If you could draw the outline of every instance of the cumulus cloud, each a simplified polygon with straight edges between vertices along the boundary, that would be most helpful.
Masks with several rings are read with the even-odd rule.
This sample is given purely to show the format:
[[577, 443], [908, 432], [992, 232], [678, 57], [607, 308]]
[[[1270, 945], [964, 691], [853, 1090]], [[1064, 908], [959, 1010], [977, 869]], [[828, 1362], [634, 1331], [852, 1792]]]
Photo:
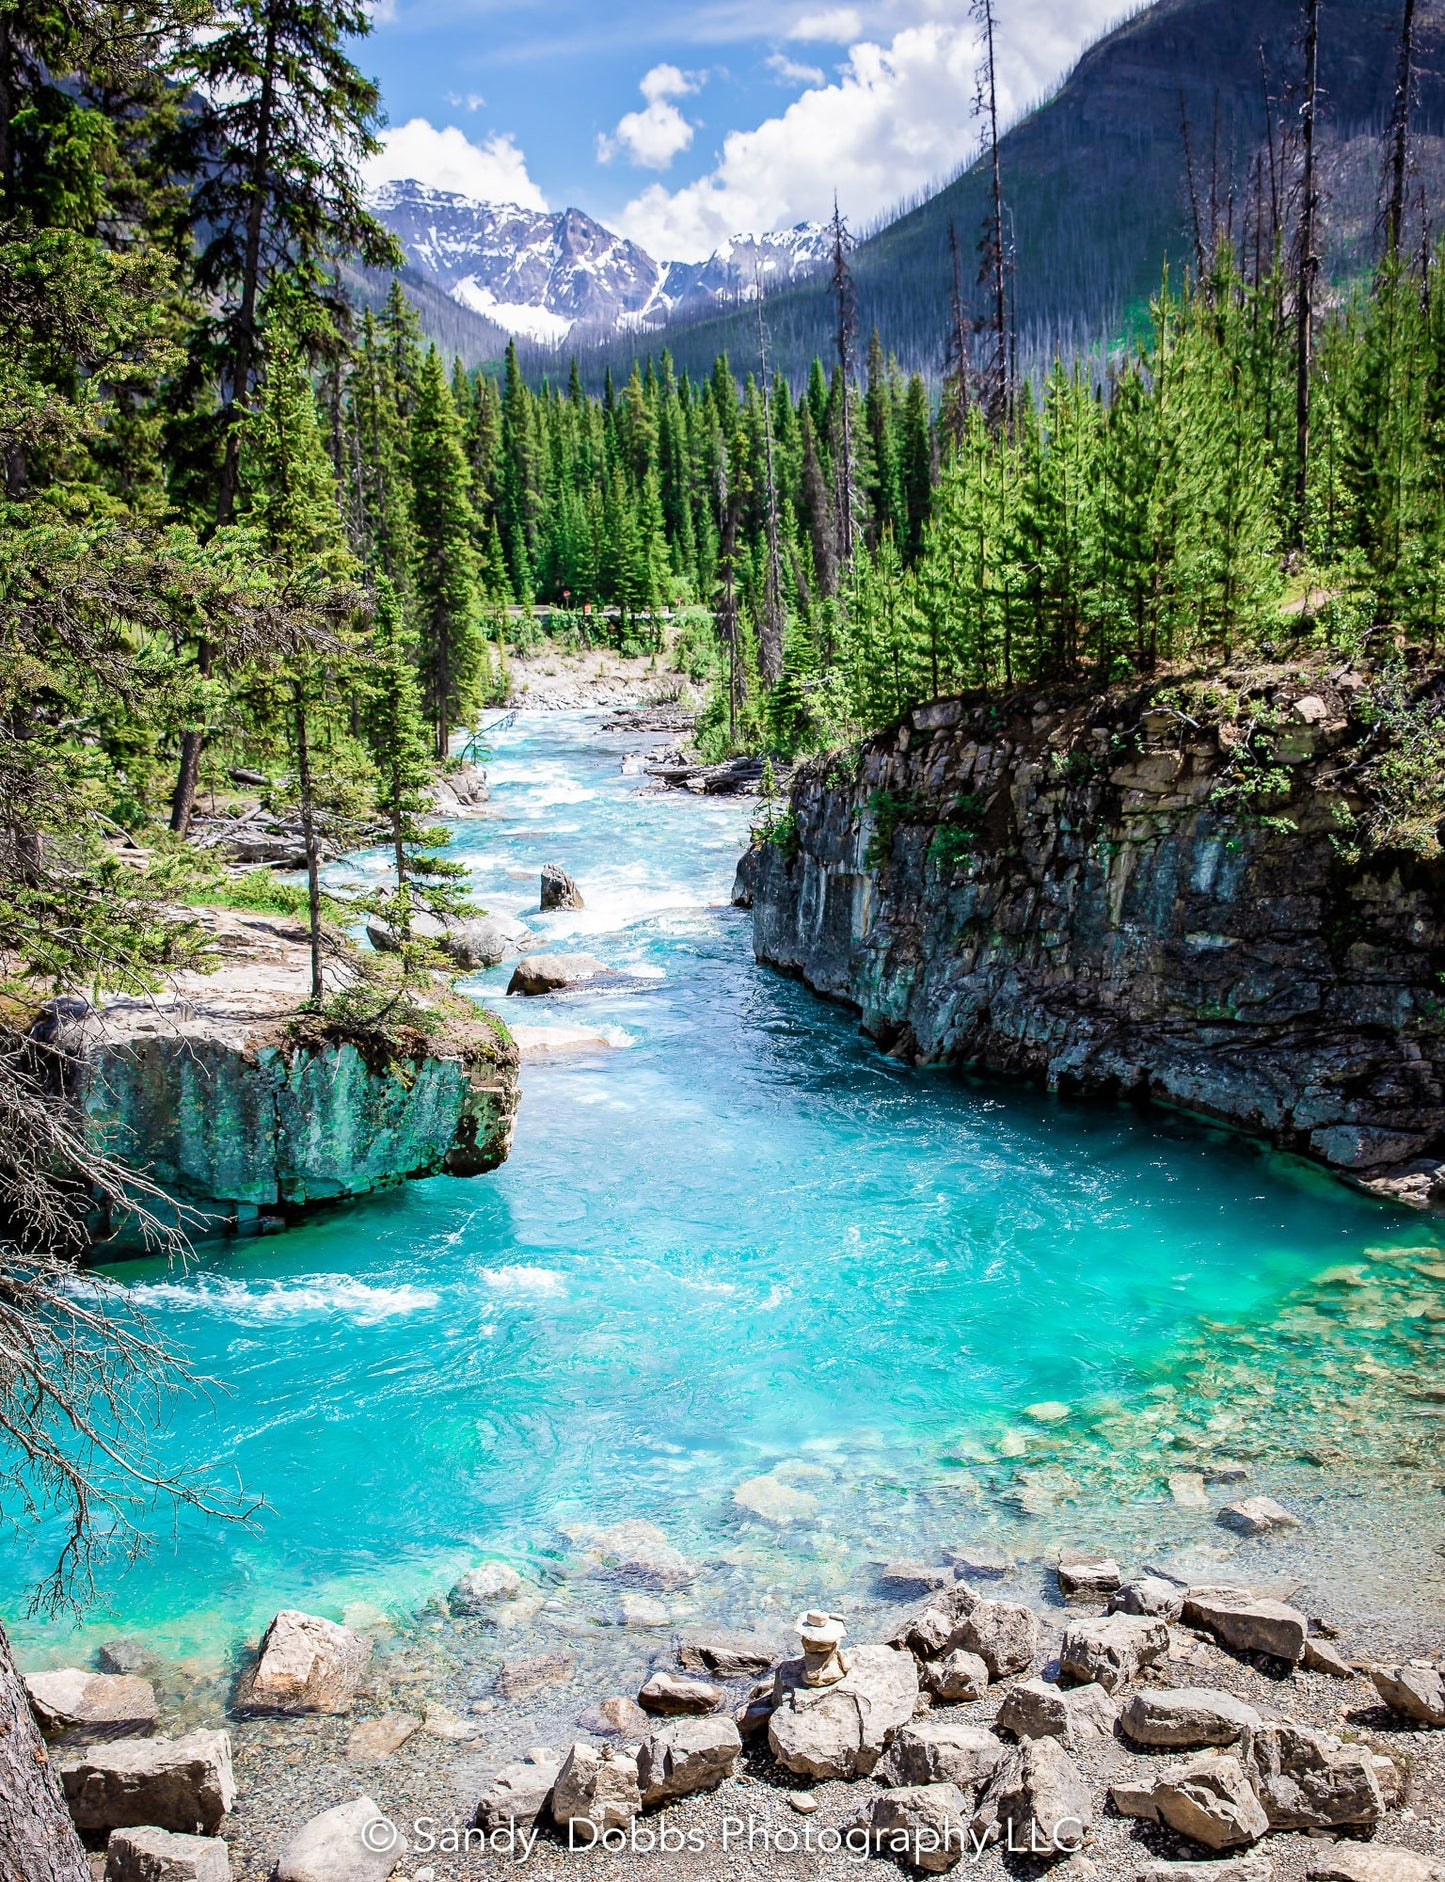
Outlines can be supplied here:
[[415, 179], [430, 186], [483, 201], [512, 204], [541, 212], [549, 207], [541, 191], [528, 175], [525, 157], [510, 133], [494, 133], [481, 145], [475, 144], [456, 126], [437, 128], [424, 118], [416, 118], [383, 134], [383, 149], [365, 164], [365, 184], [373, 189], [388, 181]]
[[645, 109], [623, 115], [612, 135], [600, 135], [597, 142], [598, 160], [607, 163], [620, 154], [639, 167], [664, 170], [693, 142], [694, 128], [671, 100], [697, 91], [697, 81], [674, 64], [664, 63], [653, 67], [642, 79], [639, 87], [646, 102]]
[[[653, 183], [630, 203], [618, 221], [622, 231], [660, 258], [702, 260], [732, 233], [759, 233], [829, 216], [835, 194], [854, 227], [881, 214], [902, 199], [940, 180], [976, 153], [980, 126], [972, 108], [981, 47], [960, 0], [903, 0], [886, 8], [896, 18], [905, 11], [914, 17], [887, 40], [855, 39], [835, 82], [809, 70], [810, 86], [781, 114], [750, 130], [730, 132], [712, 171], [675, 192]], [[1054, 0], [1016, 0], [998, 37], [999, 112], [1006, 123], [1020, 114], [1114, 18], [1119, 0], [1073, 0], [1066, 10]], [[806, 15], [790, 29], [789, 38], [850, 39], [861, 18], [854, 7]]]

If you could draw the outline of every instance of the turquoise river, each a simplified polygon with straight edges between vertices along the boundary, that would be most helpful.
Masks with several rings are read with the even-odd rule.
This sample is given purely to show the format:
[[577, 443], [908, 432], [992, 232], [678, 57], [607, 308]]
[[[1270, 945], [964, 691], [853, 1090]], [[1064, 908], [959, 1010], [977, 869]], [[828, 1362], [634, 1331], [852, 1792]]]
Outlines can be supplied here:
[[[267, 1505], [254, 1525], [163, 1527], [150, 1557], [107, 1584], [108, 1607], [73, 1638], [59, 1622], [19, 1628], [31, 1659], [65, 1657], [117, 1627], [145, 1633], [171, 1652], [220, 1660], [283, 1604], [349, 1617], [416, 1616], [479, 1556], [501, 1556], [557, 1586], [591, 1526], [646, 1518], [703, 1570], [668, 1614], [789, 1615], [814, 1591], [863, 1611], [876, 1599], [878, 1564], [984, 1540], [1037, 1560], [1057, 1540], [1102, 1538], [1136, 1559], [1235, 1569], [1261, 1552], [1216, 1524], [1231, 1469], [1292, 1503], [1305, 1527], [1270, 1548], [1270, 1565], [1328, 1598], [1400, 1617], [1439, 1603], [1444, 1525], [1438, 1438], [1445, 1372], [1445, 1259], [1430, 1221], [1384, 1209], [1313, 1171], [1205, 1124], [892, 1064], [858, 1035], [853, 1017], [753, 964], [749, 918], [728, 900], [752, 805], [643, 790], [632, 738], [589, 716], [536, 714], [501, 735], [491, 761], [492, 815], [455, 827], [479, 902], [638, 977], [625, 992], [544, 1002], [505, 998], [506, 968], [466, 984], [510, 1017], [602, 1029], [609, 1047], [528, 1064], [513, 1157], [493, 1177], [427, 1181], [332, 1211], [271, 1240], [207, 1247], [185, 1273], [137, 1262], [117, 1271], [218, 1390], [179, 1409], [164, 1440], [167, 1458], [234, 1471]], [[54, 1540], [42, 1529], [7, 1550], [0, 1600], [11, 1615]], [[555, 859], [580, 880], [586, 912], [537, 914], [538, 867]], [[575, 1631], [615, 1624], [606, 1593], [585, 1582], [552, 1612]]]

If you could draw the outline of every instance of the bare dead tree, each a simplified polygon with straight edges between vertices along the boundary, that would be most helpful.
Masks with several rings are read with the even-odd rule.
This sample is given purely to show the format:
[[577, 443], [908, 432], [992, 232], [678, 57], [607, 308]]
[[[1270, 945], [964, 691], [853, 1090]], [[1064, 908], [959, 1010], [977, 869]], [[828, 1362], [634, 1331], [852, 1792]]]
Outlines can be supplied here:
[[1179, 93], [1180, 122], [1186, 172], [1186, 182], [1190, 206], [1197, 279], [1202, 281], [1207, 271], [1203, 227], [1193, 157], [1191, 127], [1187, 112], [1184, 94], [1182, 88]]
[[1304, 83], [1300, 123], [1302, 160], [1296, 284], [1296, 468], [1294, 498], [1294, 546], [1303, 547], [1307, 530], [1311, 408], [1311, 379], [1315, 294], [1319, 263], [1317, 248], [1318, 192], [1315, 167], [1316, 118], [1318, 98], [1319, 0], [1305, 0]]
[[853, 242], [835, 196], [832, 224], [833, 251], [831, 285], [836, 307], [836, 343], [840, 381], [839, 448], [835, 492], [840, 574], [851, 568], [855, 550], [855, 482], [851, 430], [851, 410], [852, 350], [857, 328], [856, 296], [848, 256]]
[[1011, 422], [1013, 403], [1013, 378], [1007, 288], [1008, 268], [1001, 169], [995, 41], [995, 0], [971, 0], [971, 14], [983, 31], [984, 56], [975, 97], [975, 114], [984, 117], [989, 150], [991, 203], [982, 246], [981, 280], [987, 285], [991, 302], [992, 355], [986, 375], [988, 414], [994, 429], [1001, 430]]
[[784, 612], [780, 555], [771, 399], [767, 355], [767, 330], [764, 316], [762, 280], [760, 271], [756, 281], [758, 339], [764, 423], [766, 498], [766, 534], [768, 553], [768, 567], [759, 645], [761, 677], [768, 687], [775, 687], [782, 677], [784, 644]]
[[1409, 167], [1410, 124], [1414, 81], [1413, 65], [1416, 0], [1404, 0], [1399, 43], [1397, 72], [1390, 133], [1388, 184], [1384, 252], [1387, 259], [1393, 262], [1398, 258], [1402, 246], [1406, 185]]
[[956, 449], [961, 448], [966, 434], [969, 400], [973, 323], [967, 311], [962, 281], [962, 267], [955, 223], [949, 219], [949, 243], [951, 275], [949, 305], [949, 324], [945, 362], [945, 384], [949, 391], [950, 401], [947, 414], [947, 424]]

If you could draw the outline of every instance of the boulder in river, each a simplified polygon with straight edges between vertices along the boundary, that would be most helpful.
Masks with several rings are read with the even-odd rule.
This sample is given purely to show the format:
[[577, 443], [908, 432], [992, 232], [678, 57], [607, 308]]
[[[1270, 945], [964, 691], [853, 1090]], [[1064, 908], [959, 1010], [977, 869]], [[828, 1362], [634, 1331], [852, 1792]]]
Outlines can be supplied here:
[[406, 1840], [400, 1831], [387, 1827], [388, 1821], [371, 1798], [362, 1796], [321, 1813], [296, 1832], [281, 1851], [274, 1870], [275, 1882], [385, 1882], [406, 1853]]
[[54, 1744], [89, 1743], [107, 1739], [142, 1737], [154, 1731], [159, 1717], [155, 1691], [149, 1681], [135, 1676], [95, 1673], [77, 1667], [26, 1675], [25, 1684], [31, 1709], [43, 1734]]
[[1275, 1500], [1266, 1496], [1256, 1496], [1227, 1505], [1220, 1510], [1216, 1520], [1222, 1525], [1248, 1536], [1261, 1536], [1300, 1527], [1299, 1519]]
[[235, 1801], [230, 1738], [226, 1731], [199, 1730], [175, 1739], [160, 1737], [116, 1741], [95, 1745], [60, 1759], [58, 1773], [73, 1820], [82, 1832], [150, 1825], [183, 1834], [214, 1835]]
[[539, 996], [558, 992], [570, 987], [605, 979], [613, 975], [613, 970], [589, 954], [528, 954], [518, 962], [508, 986], [508, 994]]
[[229, 1848], [223, 1839], [177, 1834], [151, 1825], [112, 1830], [107, 1843], [104, 1882], [230, 1882]]
[[525, 1594], [526, 1586], [517, 1570], [504, 1562], [488, 1561], [476, 1565], [465, 1572], [448, 1593], [448, 1606], [452, 1615], [486, 1619], [494, 1617], [498, 1605], [515, 1602]]
[[[412, 938], [432, 943], [460, 969], [469, 972], [496, 965], [526, 948], [536, 937], [526, 925], [509, 917], [485, 914], [438, 917], [419, 911], [410, 923]], [[400, 944], [396, 930], [379, 916], [372, 915], [366, 923], [366, 935], [375, 951], [386, 953], [397, 952]]]
[[1100, 1553], [1064, 1547], [1058, 1553], [1057, 1572], [1060, 1591], [1067, 1600], [1085, 1600], [1102, 1599], [1119, 1590], [1123, 1577], [1117, 1561]]
[[638, 1692], [638, 1705], [648, 1711], [668, 1716], [701, 1715], [716, 1712], [724, 1697], [722, 1689], [703, 1680], [679, 1676], [664, 1670], [658, 1670], [649, 1677]]
[[540, 907], [543, 912], [560, 909], [567, 910], [584, 910], [586, 905], [576, 882], [559, 864], [549, 863], [542, 867], [540, 886]]
[[371, 1643], [357, 1633], [324, 1618], [284, 1609], [271, 1621], [254, 1664], [243, 1677], [234, 1700], [237, 1710], [289, 1714], [337, 1714], [348, 1710], [372, 1655]]
[[711, 1673], [725, 1680], [760, 1674], [769, 1670], [780, 1657], [778, 1649], [764, 1636], [719, 1628], [708, 1630], [698, 1630], [685, 1634], [679, 1644], [679, 1660], [684, 1669], [696, 1673]]

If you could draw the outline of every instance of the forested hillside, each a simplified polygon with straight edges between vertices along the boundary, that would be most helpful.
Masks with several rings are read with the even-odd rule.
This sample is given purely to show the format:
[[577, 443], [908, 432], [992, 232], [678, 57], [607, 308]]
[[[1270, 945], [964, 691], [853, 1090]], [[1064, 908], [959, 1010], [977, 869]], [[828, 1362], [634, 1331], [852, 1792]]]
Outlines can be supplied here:
[[[1198, 234], [1219, 217], [1243, 239], [1257, 198], [1281, 190], [1299, 105], [1302, 12], [1297, 0], [1156, 0], [1089, 50], [1056, 95], [1008, 132], [1000, 144], [1015, 321], [1023, 356], [1037, 374], [1056, 352], [1117, 338], [1154, 292], [1167, 256], [1177, 272], [1198, 262]], [[1391, 114], [1400, 8], [1390, 0], [1326, 0], [1320, 10], [1320, 133], [1326, 277], [1343, 284], [1374, 259], [1380, 200], [1379, 134]], [[906, 368], [923, 370], [935, 384], [942, 369], [951, 278], [949, 225], [958, 231], [964, 285], [980, 312], [978, 246], [989, 206], [989, 166], [982, 160], [939, 193], [860, 243], [854, 258], [861, 327], [878, 326]], [[1414, 202], [1438, 204], [1445, 181], [1445, 5], [1421, 0], [1415, 26]], [[756, 320], [746, 311], [695, 323], [673, 322], [662, 338], [632, 337], [583, 358], [585, 381], [597, 387], [605, 366], [624, 378], [634, 354], [667, 343], [680, 368], [703, 373], [719, 350], [742, 362], [757, 358]], [[797, 385], [814, 355], [828, 350], [833, 320], [824, 276], [767, 298], [771, 354]], [[528, 371], [545, 370], [544, 356], [530, 353]]]

